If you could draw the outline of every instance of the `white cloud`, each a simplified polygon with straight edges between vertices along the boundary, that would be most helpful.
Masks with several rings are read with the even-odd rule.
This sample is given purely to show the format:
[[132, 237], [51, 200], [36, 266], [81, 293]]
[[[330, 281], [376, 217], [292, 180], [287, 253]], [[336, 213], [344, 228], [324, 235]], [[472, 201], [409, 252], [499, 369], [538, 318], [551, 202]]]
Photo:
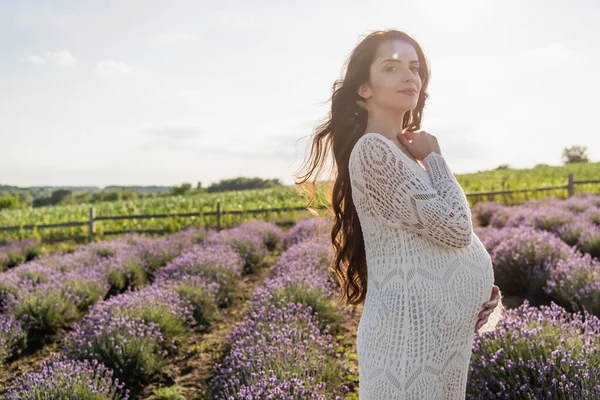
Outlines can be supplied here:
[[45, 63], [54, 64], [58, 66], [72, 66], [76, 64], [77, 60], [68, 50], [64, 50], [59, 52], [45, 52], [42, 56], [36, 55], [31, 55], [26, 58], [26, 62], [37, 64], [41, 64]]
[[197, 35], [192, 33], [181, 31], [168, 31], [153, 36], [153, 40], [158, 43], [164, 44], [165, 43], [172, 43], [189, 42], [197, 40]]
[[226, 26], [231, 28], [246, 29], [253, 29], [257, 28], [257, 24], [254, 17], [251, 15], [240, 14], [236, 14], [220, 11], [215, 15], [219, 21]]
[[101, 76], [124, 75], [129, 75], [133, 73], [133, 68], [125, 63], [117, 61], [111, 60], [105, 60], [99, 62], [96, 67], [95, 74]]
[[144, 129], [145, 132], [155, 135], [169, 137], [175, 139], [188, 139], [196, 137], [202, 134], [202, 132], [199, 128], [190, 126], [163, 126], [159, 127], [155, 126], [149, 126]]
[[38, 64], [44, 63], [45, 61], [42, 57], [34, 55], [29, 55], [26, 60], [31, 63]]
[[526, 57], [527, 61], [537, 67], [544, 66], [542, 67], [571, 66], [577, 65], [580, 66], [583, 62], [582, 57], [576, 52], [566, 47], [560, 43], [555, 42], [546, 46], [533, 49], [527, 52]]

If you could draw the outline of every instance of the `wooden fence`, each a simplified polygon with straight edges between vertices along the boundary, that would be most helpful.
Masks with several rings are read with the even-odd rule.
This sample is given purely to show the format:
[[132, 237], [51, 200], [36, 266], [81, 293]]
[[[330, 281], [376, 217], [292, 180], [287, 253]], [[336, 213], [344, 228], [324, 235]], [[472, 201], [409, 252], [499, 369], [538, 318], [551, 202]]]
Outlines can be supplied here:
[[[271, 212], [306, 211], [305, 207], [246, 210], [226, 211], [222, 211], [221, 202], [217, 203], [216, 211], [166, 214], [133, 215], [111, 216], [96, 216], [94, 207], [90, 207], [89, 218], [87, 221], [75, 222], [69, 222], [39, 225], [29, 225], [0, 227], [0, 232], [7, 231], [42, 229], [67, 227], [88, 226], [88, 240], [93, 240], [96, 232], [96, 222], [110, 220], [138, 219], [188, 217], [193, 217], [216, 216], [216, 229], [221, 231], [221, 217], [224, 215], [247, 214], [257, 214]], [[573, 197], [575, 190], [575, 185], [586, 184], [599, 184], [600, 180], [592, 180], [574, 181], [573, 174], [569, 174], [567, 185], [526, 189], [466, 193], [467, 197], [495, 196], [495, 195], [556, 190], [566, 189], [569, 197]], [[129, 233], [162, 233], [166, 230], [158, 229], [147, 229], [143, 230], [105, 231], [102, 234], [107, 235]], [[329, 207], [322, 205], [314, 208], [317, 209], [325, 209]], [[278, 223], [278, 225], [287, 225], [292, 223]]]
[[[88, 221], [71, 222], [37, 225], [33, 224], [17, 226], [0, 227], [0, 232], [9, 231], [27, 230], [53, 228], [88, 226], [88, 234], [87, 239], [92, 241], [96, 233], [96, 222], [111, 220], [142, 219], [153, 219], [184, 217], [195, 217], [216, 216], [216, 229], [221, 231], [221, 217], [225, 215], [246, 214], [256, 214], [272, 212], [306, 211], [306, 207], [291, 207], [249, 210], [222, 211], [221, 202], [217, 202], [216, 211], [183, 213], [161, 214], [128, 215], [114, 216], [96, 216], [95, 208], [91, 207], [89, 211], [89, 217]], [[138, 229], [136, 230], [110, 231], [104, 231], [103, 235], [109, 235], [129, 233], [162, 233], [167, 232], [163, 229]], [[293, 224], [293, 222], [277, 222], [278, 225], [283, 226]], [[319, 210], [328, 208], [327, 206], [321, 205], [312, 208]]]

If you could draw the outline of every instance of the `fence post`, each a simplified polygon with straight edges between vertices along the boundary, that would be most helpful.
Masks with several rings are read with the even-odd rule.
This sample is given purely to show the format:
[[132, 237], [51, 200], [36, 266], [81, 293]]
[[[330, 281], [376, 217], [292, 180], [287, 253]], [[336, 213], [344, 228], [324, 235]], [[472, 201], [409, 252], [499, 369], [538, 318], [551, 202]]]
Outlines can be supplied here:
[[89, 232], [88, 237], [89, 241], [93, 241], [95, 232], [95, 208], [91, 206], [90, 210], [89, 219]]
[[572, 197], [574, 194], [574, 183], [573, 174], [571, 173], [569, 173], [568, 178], [568, 197]]
[[217, 214], [216, 219], [217, 231], [220, 231], [221, 227], [221, 203], [219, 200], [217, 203], [217, 211], [216, 209]]

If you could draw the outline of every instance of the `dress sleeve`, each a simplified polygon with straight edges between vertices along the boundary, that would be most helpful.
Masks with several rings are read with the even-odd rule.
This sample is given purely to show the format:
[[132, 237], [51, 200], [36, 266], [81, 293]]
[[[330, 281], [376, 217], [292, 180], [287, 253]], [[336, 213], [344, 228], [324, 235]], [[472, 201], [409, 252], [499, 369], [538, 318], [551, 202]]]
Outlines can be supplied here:
[[472, 241], [473, 231], [470, 208], [466, 196], [440, 153], [432, 152], [423, 161], [432, 183], [428, 182], [408, 165], [409, 160], [392, 142], [385, 138], [367, 134], [360, 138], [351, 153], [349, 165], [351, 185], [365, 197], [375, 216], [382, 224], [411, 231], [424, 236], [442, 246], [452, 248], [461, 248], [469, 246]]

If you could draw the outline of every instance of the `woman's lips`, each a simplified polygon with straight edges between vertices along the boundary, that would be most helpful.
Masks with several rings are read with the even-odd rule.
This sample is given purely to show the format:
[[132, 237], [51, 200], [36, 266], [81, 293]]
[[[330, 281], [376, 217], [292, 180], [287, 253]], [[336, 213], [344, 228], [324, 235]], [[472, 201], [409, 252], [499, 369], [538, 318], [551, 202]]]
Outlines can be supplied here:
[[410, 91], [400, 91], [398, 92], [406, 95], [413, 96], [417, 95], [416, 94], [416, 91], [412, 91], [412, 90]]

